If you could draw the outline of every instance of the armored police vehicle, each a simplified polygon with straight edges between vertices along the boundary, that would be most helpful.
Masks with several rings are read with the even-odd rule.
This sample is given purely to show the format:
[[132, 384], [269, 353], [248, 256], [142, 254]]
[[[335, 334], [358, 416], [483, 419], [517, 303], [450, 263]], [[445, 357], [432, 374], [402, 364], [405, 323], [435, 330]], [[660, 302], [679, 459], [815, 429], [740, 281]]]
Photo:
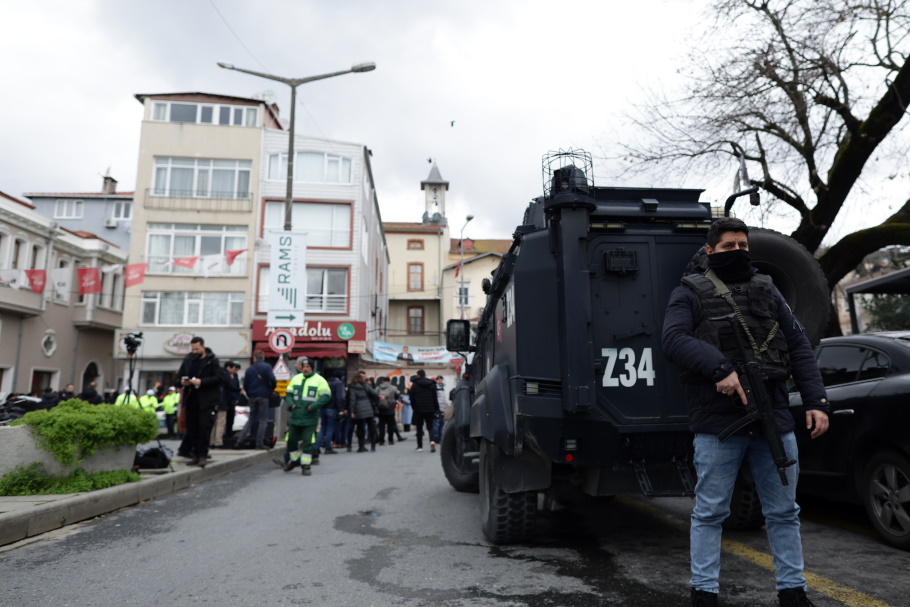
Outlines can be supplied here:
[[[662, 321], [669, 296], [688, 268], [704, 255], [705, 233], [715, 217], [710, 205], [699, 200], [701, 190], [594, 187], [591, 157], [582, 151], [554, 152], [544, 157], [544, 195], [529, 204], [510, 249], [483, 288], [488, 298], [472, 341], [470, 321], [451, 320], [447, 326], [447, 348], [473, 357], [465, 376], [453, 392], [454, 414], [444, 430], [441, 455], [444, 472], [455, 490], [480, 492], [482, 525], [485, 536], [494, 543], [519, 542], [533, 534], [540, 494], [544, 504], [558, 502], [570, 495], [610, 496], [633, 493], [649, 496], [692, 496], [694, 488], [687, 410], [676, 367], [660, 353]], [[769, 230], [751, 229], [750, 241], [755, 267], [771, 276], [806, 326], [811, 341], [816, 342], [824, 329], [829, 302], [826, 284], [816, 261], [800, 244]], [[746, 525], [762, 522], [758, 501], [746, 477], [735, 495], [732, 518]]]

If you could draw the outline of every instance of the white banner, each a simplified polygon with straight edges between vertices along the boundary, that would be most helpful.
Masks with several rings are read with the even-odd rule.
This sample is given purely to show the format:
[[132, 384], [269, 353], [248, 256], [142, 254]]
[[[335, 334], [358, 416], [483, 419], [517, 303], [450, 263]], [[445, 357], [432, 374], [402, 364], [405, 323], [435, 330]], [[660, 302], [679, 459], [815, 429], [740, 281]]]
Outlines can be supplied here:
[[307, 278], [306, 273], [306, 232], [292, 232], [273, 230], [268, 233], [268, 240], [270, 247], [270, 261], [267, 327], [303, 327], [305, 314]]
[[59, 296], [61, 300], [68, 304], [70, 300], [70, 294], [72, 278], [72, 268], [67, 267], [63, 268], [57, 268], [50, 271], [50, 277], [55, 294]]
[[0, 270], [0, 282], [6, 283], [11, 288], [18, 290], [23, 282], [21, 270], [10, 269], [6, 270]]
[[224, 255], [219, 253], [217, 254], [213, 254], [202, 256], [201, 259], [202, 270], [205, 277], [209, 277], [216, 274], [223, 274], [223, 269]]

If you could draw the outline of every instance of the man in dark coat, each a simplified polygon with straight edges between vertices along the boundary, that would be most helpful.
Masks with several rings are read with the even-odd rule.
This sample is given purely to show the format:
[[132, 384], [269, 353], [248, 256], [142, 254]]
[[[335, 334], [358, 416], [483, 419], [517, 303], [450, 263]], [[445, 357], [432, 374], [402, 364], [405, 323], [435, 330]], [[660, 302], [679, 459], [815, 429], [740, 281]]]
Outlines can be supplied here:
[[77, 398], [93, 404], [99, 404], [102, 402], [102, 398], [98, 393], [96, 388], [97, 386], [96, 382], [91, 381], [78, 396]]
[[792, 375], [805, 403], [805, 425], [815, 439], [827, 430], [829, 406], [811, 345], [782, 295], [767, 276], [757, 274], [751, 265], [747, 225], [736, 218], [722, 218], [713, 223], [707, 234], [707, 268], [683, 278], [683, 285], [672, 291], [664, 322], [662, 346], [665, 354], [684, 369], [682, 379], [688, 405], [690, 428], [695, 434], [694, 456], [697, 478], [690, 533], [691, 607], [714, 607], [717, 603], [723, 522], [729, 514], [735, 480], [742, 462], [748, 460], [760, 498], [774, 563], [780, 607], [812, 607], [807, 597], [796, 500], [797, 466], [785, 467], [788, 483], [784, 485], [761, 429], [752, 423], [721, 442], [717, 435], [743, 417], [747, 396], [740, 381], [744, 360], [733, 331], [749, 339], [753, 352], [750, 357], [760, 364], [765, 387], [774, 410], [775, 424], [788, 459], [797, 460], [793, 418], [790, 413], [786, 379]]
[[276, 386], [277, 382], [272, 369], [265, 361], [264, 351], [256, 349], [254, 353], [254, 362], [246, 370], [243, 381], [243, 388], [249, 400], [249, 416], [246, 424], [235, 442], [235, 448], [241, 446], [251, 435], [254, 439], [254, 448], [259, 449], [268, 449], [271, 445], [271, 441], [267, 447], [265, 436], [268, 422], [269, 406], [269, 399]]
[[205, 467], [208, 456], [209, 438], [212, 427], [214, 411], [221, 402], [224, 377], [219, 361], [210, 348], [205, 347], [203, 337], [196, 336], [191, 339], [191, 351], [184, 359], [177, 373], [180, 384], [184, 390], [182, 402], [186, 410], [187, 445], [192, 459], [186, 465]]
[[436, 444], [433, 438], [433, 423], [439, 410], [436, 381], [426, 377], [426, 373], [423, 369], [419, 369], [416, 376], [411, 376], [411, 386], [409, 390], [410, 402], [413, 412], [413, 422], [416, 427], [416, 436], [417, 444], [416, 451], [423, 451], [423, 427], [426, 426], [430, 443], [430, 452], [435, 452]]

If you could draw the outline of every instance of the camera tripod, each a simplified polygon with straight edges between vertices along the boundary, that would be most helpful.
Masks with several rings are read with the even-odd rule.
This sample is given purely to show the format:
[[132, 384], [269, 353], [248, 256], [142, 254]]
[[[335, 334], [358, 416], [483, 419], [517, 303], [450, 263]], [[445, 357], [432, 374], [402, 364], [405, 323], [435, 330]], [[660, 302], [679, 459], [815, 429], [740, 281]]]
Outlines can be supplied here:
[[[136, 364], [138, 358], [136, 354], [141, 342], [142, 333], [134, 334], [130, 333], [123, 339], [127, 350], [128, 362], [128, 380], [124, 394], [124, 404], [129, 405], [130, 396], [136, 396], [133, 387], [133, 382]], [[159, 448], [162, 454], [166, 453], [159, 436], [156, 433], [156, 440]], [[168, 466], [170, 471], [175, 472], [171, 459], [169, 457]]]

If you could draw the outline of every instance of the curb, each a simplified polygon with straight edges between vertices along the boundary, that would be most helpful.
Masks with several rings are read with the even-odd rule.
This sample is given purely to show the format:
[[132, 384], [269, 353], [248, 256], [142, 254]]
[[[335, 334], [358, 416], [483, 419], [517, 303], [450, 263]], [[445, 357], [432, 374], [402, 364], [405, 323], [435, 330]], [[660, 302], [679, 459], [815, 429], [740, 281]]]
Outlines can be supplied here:
[[175, 472], [158, 476], [144, 477], [138, 482], [124, 484], [87, 493], [78, 493], [65, 496], [29, 509], [0, 513], [0, 547], [12, 543], [101, 515], [157, 497], [166, 495], [199, 483], [226, 475], [250, 466], [270, 461], [281, 450], [277, 444], [272, 450], [259, 451], [210, 463], [205, 468], [187, 467], [173, 461]]

